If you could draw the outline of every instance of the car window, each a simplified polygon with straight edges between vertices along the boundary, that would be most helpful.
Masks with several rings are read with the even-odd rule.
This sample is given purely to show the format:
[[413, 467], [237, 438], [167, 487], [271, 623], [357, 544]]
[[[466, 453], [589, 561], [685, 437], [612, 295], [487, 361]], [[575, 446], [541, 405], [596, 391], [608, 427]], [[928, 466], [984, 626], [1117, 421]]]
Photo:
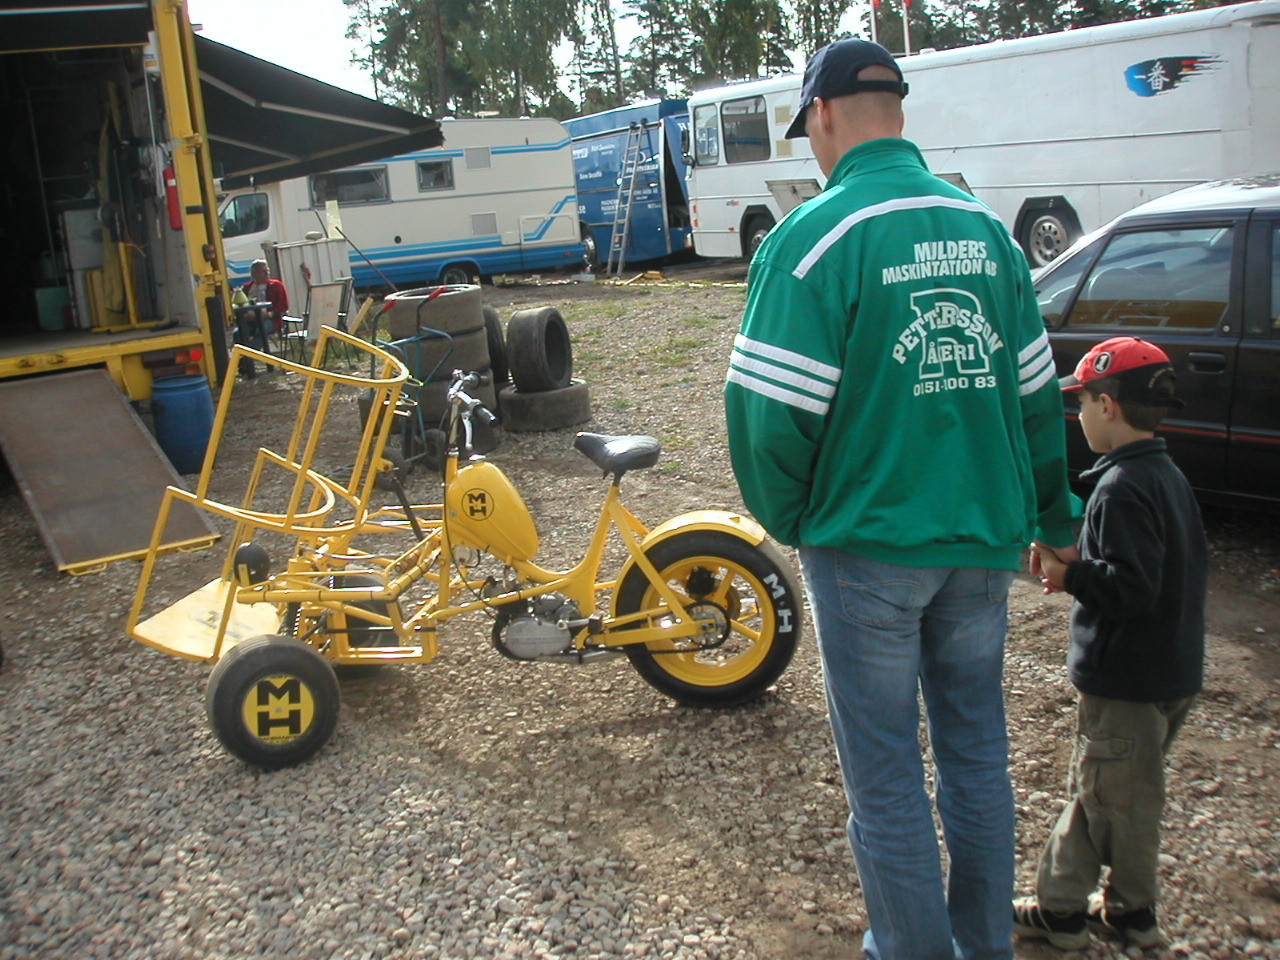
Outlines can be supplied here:
[[1272, 319], [1272, 331], [1280, 331], [1280, 224], [1273, 229], [1271, 240], [1271, 269], [1270, 274], [1271, 296], [1270, 315]]
[[1089, 327], [1139, 329], [1170, 329], [1211, 332], [1218, 326], [1227, 307], [1235, 230], [1229, 225], [1207, 227], [1150, 229], [1114, 234], [1084, 281], [1066, 324], [1070, 327]]
[[1070, 299], [1099, 245], [1099, 241], [1062, 259], [1037, 277], [1035, 283], [1035, 293], [1044, 324], [1051, 328], [1057, 326]]

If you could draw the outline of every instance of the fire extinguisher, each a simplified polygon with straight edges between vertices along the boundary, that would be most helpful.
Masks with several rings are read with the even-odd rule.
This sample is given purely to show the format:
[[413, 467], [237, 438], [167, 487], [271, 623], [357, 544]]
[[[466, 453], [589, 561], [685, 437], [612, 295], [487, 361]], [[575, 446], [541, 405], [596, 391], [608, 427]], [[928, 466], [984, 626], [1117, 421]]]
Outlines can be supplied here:
[[182, 210], [179, 195], [175, 168], [171, 162], [163, 169], [163, 178], [168, 211], [169, 225], [174, 230], [181, 230], [183, 226]]

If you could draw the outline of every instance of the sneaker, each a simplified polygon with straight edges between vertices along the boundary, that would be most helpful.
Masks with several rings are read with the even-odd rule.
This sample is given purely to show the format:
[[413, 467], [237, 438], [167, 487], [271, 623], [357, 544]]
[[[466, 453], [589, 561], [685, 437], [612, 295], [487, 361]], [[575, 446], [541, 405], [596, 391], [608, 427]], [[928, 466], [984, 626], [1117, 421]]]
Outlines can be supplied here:
[[1126, 945], [1146, 949], [1163, 944], [1163, 936], [1158, 924], [1155, 908], [1151, 906], [1120, 913], [1108, 910], [1103, 893], [1096, 892], [1090, 898], [1087, 914], [1087, 925], [1097, 932], [1110, 935], [1124, 941]]
[[1022, 937], [1044, 939], [1055, 947], [1065, 950], [1079, 949], [1089, 945], [1090, 939], [1085, 911], [1059, 913], [1042, 908], [1035, 896], [1021, 897], [1013, 902], [1013, 933]]

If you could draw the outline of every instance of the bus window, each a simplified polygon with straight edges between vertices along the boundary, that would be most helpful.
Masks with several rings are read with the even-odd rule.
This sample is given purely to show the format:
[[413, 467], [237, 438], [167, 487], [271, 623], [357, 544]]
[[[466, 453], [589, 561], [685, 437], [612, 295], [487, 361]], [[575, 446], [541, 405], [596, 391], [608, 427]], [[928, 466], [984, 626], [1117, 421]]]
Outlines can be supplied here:
[[714, 104], [695, 107], [693, 122], [694, 129], [695, 163], [699, 166], [713, 165], [719, 163], [719, 124], [717, 108]]
[[729, 164], [770, 159], [770, 133], [764, 98], [758, 96], [743, 99], [726, 101], [721, 109], [724, 128], [725, 158]]
[[417, 161], [417, 167], [418, 187], [420, 191], [448, 190], [454, 188], [454, 181], [452, 163], [451, 159], [437, 161]]
[[224, 238], [231, 238], [264, 231], [269, 227], [269, 209], [267, 197], [263, 192], [237, 196], [224, 206], [221, 216], [222, 233]]
[[310, 177], [310, 189], [313, 206], [320, 207], [330, 200], [336, 200], [340, 205], [363, 203], [384, 202], [389, 200], [386, 171], [385, 167], [335, 171]]

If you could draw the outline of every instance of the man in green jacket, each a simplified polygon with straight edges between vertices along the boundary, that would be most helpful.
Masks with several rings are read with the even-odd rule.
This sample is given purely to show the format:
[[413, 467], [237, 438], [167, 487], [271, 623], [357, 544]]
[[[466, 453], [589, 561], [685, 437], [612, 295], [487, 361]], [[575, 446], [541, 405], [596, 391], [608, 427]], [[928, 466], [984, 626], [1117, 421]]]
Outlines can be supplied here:
[[[1001, 683], [1008, 590], [1023, 548], [1033, 537], [1071, 551], [1078, 503], [1068, 490], [1062, 400], [1025, 259], [995, 215], [984, 205], [929, 173], [916, 146], [901, 138], [907, 84], [891, 55], [876, 44], [847, 39], [824, 47], [809, 63], [790, 137], [807, 136], [828, 182], [823, 193], [795, 210], [770, 233], [751, 264], [746, 310], [732, 356], [725, 396], [732, 462], [745, 503], [776, 539], [798, 547], [818, 635], [834, 737], [851, 811], [847, 829], [871, 923], [863, 945], [874, 960], [1003, 960], [1012, 956], [1009, 899], [1013, 886], [1014, 814]], [[936, 796], [951, 866], [945, 887], [920, 752], [918, 692], [925, 703], [936, 773]]]

